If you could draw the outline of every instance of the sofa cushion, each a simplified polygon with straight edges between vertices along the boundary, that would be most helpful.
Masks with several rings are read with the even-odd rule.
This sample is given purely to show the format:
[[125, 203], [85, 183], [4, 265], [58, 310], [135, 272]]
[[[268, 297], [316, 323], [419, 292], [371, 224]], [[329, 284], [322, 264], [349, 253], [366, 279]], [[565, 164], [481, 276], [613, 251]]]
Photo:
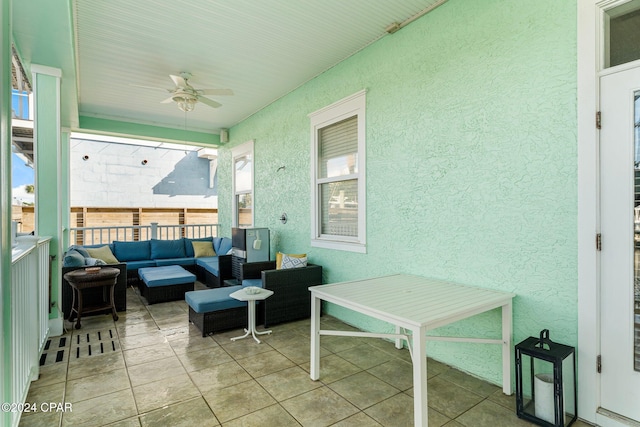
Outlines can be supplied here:
[[192, 242], [194, 253], [194, 258], [211, 257], [215, 257], [216, 253], [213, 247], [213, 243], [206, 241], [195, 241]]
[[85, 247], [91, 258], [97, 258], [102, 260], [108, 264], [116, 264], [120, 261], [115, 257], [110, 248], [106, 245], [98, 247]]
[[204, 258], [195, 258], [196, 265], [200, 266], [209, 272], [213, 274], [219, 278], [219, 261], [218, 257], [206, 257]]
[[150, 244], [150, 258], [153, 259], [180, 258], [184, 258], [186, 256], [185, 249], [185, 245], [182, 239], [176, 240], [163, 240], [151, 239]]
[[154, 287], [175, 285], [179, 284], [194, 283], [196, 279], [195, 275], [187, 271], [179, 266], [174, 265], [168, 266], [146, 268], [140, 268], [138, 271], [139, 276], [145, 283], [149, 287]]
[[186, 238], [182, 240], [184, 240], [185, 252], [186, 257], [194, 257], [194, 251], [192, 242], [197, 241], [208, 241], [213, 242], [213, 237], [207, 237], [205, 238], [198, 238], [194, 239]]
[[182, 258], [175, 258], [157, 259], [153, 260], [157, 266], [176, 265], [185, 266], [191, 266], [195, 265], [195, 258], [188, 258], [184, 257]]
[[147, 260], [151, 259], [150, 242], [148, 241], [140, 241], [126, 242], [114, 241], [114, 254], [117, 259], [125, 262], [130, 261]]
[[214, 249], [218, 255], [225, 255], [229, 254], [232, 248], [232, 240], [228, 238], [224, 237], [222, 238], [214, 238]]
[[246, 305], [246, 302], [240, 301], [232, 298], [228, 295], [242, 288], [240, 285], [235, 286], [225, 287], [205, 290], [191, 291], [185, 293], [185, 299], [188, 305], [197, 313], [205, 313], [232, 308], [241, 307]]
[[74, 249], [70, 249], [65, 255], [63, 261], [63, 267], [77, 267], [85, 265], [85, 257], [81, 253]]
[[126, 268], [128, 271], [131, 270], [137, 270], [141, 268], [149, 267], [153, 267], [157, 266], [157, 264], [155, 260], [141, 260], [139, 261], [127, 261], [126, 264]]

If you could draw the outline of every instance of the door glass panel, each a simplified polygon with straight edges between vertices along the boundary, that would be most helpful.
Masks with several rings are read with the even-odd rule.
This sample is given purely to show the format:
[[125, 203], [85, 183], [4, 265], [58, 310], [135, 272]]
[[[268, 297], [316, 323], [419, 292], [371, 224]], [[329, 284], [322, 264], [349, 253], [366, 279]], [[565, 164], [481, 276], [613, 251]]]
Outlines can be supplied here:
[[634, 191], [635, 195], [634, 206], [634, 221], [635, 225], [634, 248], [634, 338], [634, 369], [640, 372], [640, 91], [634, 92], [634, 145], [635, 149], [634, 158], [634, 174], [635, 180]]
[[640, 31], [637, 30], [640, 28], [640, 0], [632, 0], [621, 5], [605, 11], [605, 67], [611, 67], [640, 59]]

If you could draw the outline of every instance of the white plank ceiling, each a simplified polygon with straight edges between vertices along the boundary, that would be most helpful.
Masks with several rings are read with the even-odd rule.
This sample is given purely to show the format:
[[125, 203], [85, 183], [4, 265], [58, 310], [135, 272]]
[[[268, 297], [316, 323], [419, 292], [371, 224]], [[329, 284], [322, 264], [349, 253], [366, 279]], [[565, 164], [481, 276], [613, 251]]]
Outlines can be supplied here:
[[[387, 34], [385, 28], [395, 22], [401, 23], [443, 1], [428, 0], [97, 0], [73, 0], [79, 99], [79, 115], [163, 126], [218, 134], [220, 128], [229, 128]], [[131, 86], [140, 85], [171, 89], [174, 85], [168, 75], [187, 71], [193, 75], [189, 82], [196, 88], [228, 88], [234, 90], [234, 96], [210, 96], [221, 105], [215, 109], [198, 102], [194, 111], [184, 114], [174, 103], [160, 104], [169, 94], [165, 91]]]

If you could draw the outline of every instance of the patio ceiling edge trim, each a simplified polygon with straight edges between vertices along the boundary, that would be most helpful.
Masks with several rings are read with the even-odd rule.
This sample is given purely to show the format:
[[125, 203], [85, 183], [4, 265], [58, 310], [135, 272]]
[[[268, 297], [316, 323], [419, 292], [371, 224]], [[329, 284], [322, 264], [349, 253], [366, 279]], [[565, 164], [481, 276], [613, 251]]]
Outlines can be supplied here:
[[191, 145], [220, 146], [220, 138], [217, 134], [175, 129], [165, 127], [104, 119], [84, 116], [80, 116], [79, 120], [80, 128], [72, 130], [79, 132], [134, 138], [155, 141], [161, 141], [174, 142]]

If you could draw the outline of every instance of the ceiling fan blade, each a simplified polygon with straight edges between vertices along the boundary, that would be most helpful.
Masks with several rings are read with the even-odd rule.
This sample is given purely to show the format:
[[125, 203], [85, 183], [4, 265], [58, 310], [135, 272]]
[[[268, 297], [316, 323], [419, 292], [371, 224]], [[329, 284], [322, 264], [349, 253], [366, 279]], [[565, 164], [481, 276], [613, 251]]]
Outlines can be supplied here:
[[219, 103], [210, 99], [203, 97], [198, 97], [198, 101], [203, 103], [211, 107], [216, 108], [220, 107], [222, 104]]
[[198, 91], [205, 95], [212, 95], [221, 96], [234, 95], [234, 92], [230, 89], [203, 89]]
[[157, 87], [147, 86], [143, 85], [139, 85], [131, 83], [129, 83], [129, 86], [143, 88], [148, 89], [161, 90], [167, 92], [171, 92], [171, 90], [169, 89]]
[[159, 102], [161, 103], [169, 103], [173, 102], [173, 94], [172, 96], [162, 101]]
[[184, 89], [188, 87], [186, 80], [183, 77], [174, 75], [170, 75], [170, 77], [173, 81], [176, 86], [180, 88]]

